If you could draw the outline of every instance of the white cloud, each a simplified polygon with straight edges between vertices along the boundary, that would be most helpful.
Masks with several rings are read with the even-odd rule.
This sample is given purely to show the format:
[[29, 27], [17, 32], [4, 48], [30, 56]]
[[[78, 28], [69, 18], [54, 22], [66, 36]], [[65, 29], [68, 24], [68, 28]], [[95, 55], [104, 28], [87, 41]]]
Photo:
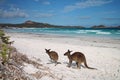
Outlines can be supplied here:
[[87, 1], [78, 2], [72, 5], [65, 6], [64, 11], [65, 12], [73, 11], [74, 10], [82, 8], [86, 8], [95, 6], [99, 6], [110, 3], [113, 1], [111, 0], [85, 0]]
[[28, 17], [28, 14], [27, 14], [23, 11], [18, 8], [10, 8], [10, 10], [6, 10], [0, 9], [0, 18], [24, 18]]
[[40, 0], [33, 0], [37, 2]]
[[43, 4], [46, 5], [50, 5], [51, 3], [47, 1], [44, 1]]
[[33, 0], [36, 2], [40, 2], [45, 5], [49, 5], [52, 4], [48, 1], [40, 0]]
[[105, 11], [100, 13], [104, 14], [114, 14], [118, 12], [116, 11]]
[[49, 18], [54, 16], [54, 14], [48, 13], [40, 13], [35, 16], [36, 17], [39, 18], [37, 17], [42, 18]]

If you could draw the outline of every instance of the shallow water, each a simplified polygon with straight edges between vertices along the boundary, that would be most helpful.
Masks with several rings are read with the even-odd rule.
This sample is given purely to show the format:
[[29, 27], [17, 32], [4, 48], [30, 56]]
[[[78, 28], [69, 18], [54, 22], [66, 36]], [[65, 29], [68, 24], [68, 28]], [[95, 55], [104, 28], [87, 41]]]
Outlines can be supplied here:
[[111, 38], [120, 39], [120, 29], [92, 29], [86, 28], [88, 29], [84, 28], [86, 29], [71, 28], [16, 28], [18, 29], [14, 28], [16, 29], [7, 29], [4, 31], [13, 32], [27, 33], [40, 34], [51, 34], [58, 35], [73, 36], [79, 36], [77, 37], [82, 36], [87, 36], [91, 37], [89, 36], [94, 37], [101, 37], [102, 39], [102, 37], [106, 38], [104, 37], [109, 38]]

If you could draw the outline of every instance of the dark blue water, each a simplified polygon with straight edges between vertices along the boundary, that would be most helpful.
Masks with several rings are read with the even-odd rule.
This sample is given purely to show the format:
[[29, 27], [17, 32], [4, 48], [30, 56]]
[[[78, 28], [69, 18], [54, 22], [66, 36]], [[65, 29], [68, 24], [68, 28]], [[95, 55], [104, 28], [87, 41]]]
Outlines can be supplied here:
[[86, 28], [88, 29], [84, 28], [86, 29], [71, 28], [19, 28], [15, 29], [7, 29], [8, 32], [15, 32], [26, 33], [41, 34], [50, 34], [59, 35], [74, 36], [89, 36], [102, 37], [100, 38], [105, 37], [116, 38], [120, 39], [120, 29], [90, 29]]

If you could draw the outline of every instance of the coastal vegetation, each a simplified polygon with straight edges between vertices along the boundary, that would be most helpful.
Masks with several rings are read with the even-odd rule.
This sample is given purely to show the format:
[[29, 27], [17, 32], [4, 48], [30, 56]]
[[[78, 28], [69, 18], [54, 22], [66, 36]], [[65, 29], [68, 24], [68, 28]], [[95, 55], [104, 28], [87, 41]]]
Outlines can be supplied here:
[[[86, 28], [83, 26], [66, 26], [58, 25], [54, 25], [46, 23], [35, 22], [30, 20], [27, 21], [23, 22], [25, 23], [14, 24], [6, 23], [0, 23], [0, 28], [34, 28], [32, 27], [37, 28]], [[120, 26], [111, 26], [99, 25], [95, 25], [90, 27], [91, 28], [120, 28]]]
[[33, 28], [31, 27], [40, 28], [85, 28], [81, 26], [66, 26], [54, 25], [46, 23], [41, 23], [28, 20], [29, 21], [24, 21], [26, 22], [20, 24], [16, 24], [2, 23], [0, 24], [0, 28], [13, 28], [11, 27], [18, 28]]
[[103, 29], [108, 28], [120, 28], [120, 26], [111, 26], [99, 25], [98, 26], [96, 25], [91, 27], [92, 28], [105, 28]]
[[[48, 70], [45, 66], [41, 65], [43, 64], [38, 63], [38, 59], [35, 58], [34, 60], [30, 59], [25, 55], [22, 53], [18, 52], [16, 48], [12, 46], [11, 47], [11, 43], [9, 43], [13, 41], [10, 41], [10, 37], [6, 36], [3, 30], [0, 30], [0, 80], [36, 80], [42, 78], [42, 77], [47, 75], [49, 76], [56, 77], [49, 71]], [[32, 65], [34, 68], [39, 69], [40, 69], [40, 71], [30, 74], [26, 73], [24, 70], [25, 64], [30, 65]]]

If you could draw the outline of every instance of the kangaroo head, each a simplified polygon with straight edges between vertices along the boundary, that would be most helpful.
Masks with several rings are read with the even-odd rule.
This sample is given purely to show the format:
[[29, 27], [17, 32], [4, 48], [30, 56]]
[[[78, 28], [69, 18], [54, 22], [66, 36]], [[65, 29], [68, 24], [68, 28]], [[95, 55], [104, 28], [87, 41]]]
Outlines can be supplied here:
[[73, 52], [68, 49], [67, 53], [66, 51], [64, 55], [65, 56], [70, 55], [71, 52]]
[[46, 53], [49, 53], [51, 49], [45, 49]]

